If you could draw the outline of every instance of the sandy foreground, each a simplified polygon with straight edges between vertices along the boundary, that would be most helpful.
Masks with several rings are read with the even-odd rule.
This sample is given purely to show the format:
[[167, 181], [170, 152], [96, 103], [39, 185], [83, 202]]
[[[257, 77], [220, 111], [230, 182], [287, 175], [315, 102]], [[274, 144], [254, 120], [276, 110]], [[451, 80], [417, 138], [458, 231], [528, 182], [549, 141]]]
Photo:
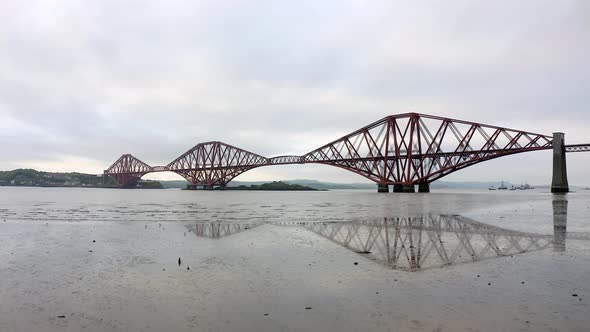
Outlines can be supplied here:
[[357, 331], [588, 331], [590, 327], [590, 254], [587, 241], [569, 240], [566, 252], [555, 252], [551, 249], [457, 266], [414, 272], [392, 270], [301, 228], [267, 224], [219, 239], [196, 237], [183, 223], [100, 222], [92, 223], [8, 221], [0, 223], [0, 331]]

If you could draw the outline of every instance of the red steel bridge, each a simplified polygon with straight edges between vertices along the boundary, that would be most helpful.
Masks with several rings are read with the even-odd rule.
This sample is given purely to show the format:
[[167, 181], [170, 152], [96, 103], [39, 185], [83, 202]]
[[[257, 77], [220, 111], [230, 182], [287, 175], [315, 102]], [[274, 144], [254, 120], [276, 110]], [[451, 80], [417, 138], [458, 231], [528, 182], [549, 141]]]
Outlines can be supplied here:
[[562, 133], [554, 133], [553, 136], [466, 121], [416, 113], [406, 113], [386, 117], [300, 156], [288, 155], [269, 158], [219, 141], [213, 141], [198, 144], [165, 166], [151, 166], [130, 154], [124, 154], [103, 173], [113, 178], [122, 187], [134, 186], [143, 175], [154, 172], [170, 171], [179, 174], [191, 183], [190, 188], [211, 189], [215, 187], [225, 187], [232, 179], [249, 170], [263, 166], [312, 163], [334, 166], [356, 173], [378, 184], [379, 192], [389, 191], [389, 185], [393, 185], [395, 192], [414, 192], [414, 185], [419, 185], [419, 192], [428, 192], [430, 183], [451, 173], [487, 160], [519, 153], [552, 149], [554, 153], [554, 187], [561, 187], [557, 191], [567, 191], [567, 179], [565, 167], [565, 152], [590, 152], [590, 144], [564, 145]]

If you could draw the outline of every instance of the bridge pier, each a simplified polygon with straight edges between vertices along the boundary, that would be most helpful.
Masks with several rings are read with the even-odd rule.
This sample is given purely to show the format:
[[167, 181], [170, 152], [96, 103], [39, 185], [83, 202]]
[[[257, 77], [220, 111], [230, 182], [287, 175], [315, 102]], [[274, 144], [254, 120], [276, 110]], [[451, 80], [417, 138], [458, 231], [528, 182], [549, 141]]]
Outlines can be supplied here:
[[419, 183], [418, 190], [419, 193], [428, 193], [430, 192], [430, 188], [429, 183]]
[[551, 190], [552, 193], [566, 193], [569, 191], [569, 187], [567, 177], [566, 159], [564, 143], [564, 133], [555, 132], [557, 133], [553, 133], [553, 172]]
[[378, 184], [378, 192], [381, 193], [388, 193], [389, 191], [389, 185], [387, 184]]
[[415, 191], [414, 185], [412, 184], [394, 184], [393, 192], [400, 193], [414, 193]]

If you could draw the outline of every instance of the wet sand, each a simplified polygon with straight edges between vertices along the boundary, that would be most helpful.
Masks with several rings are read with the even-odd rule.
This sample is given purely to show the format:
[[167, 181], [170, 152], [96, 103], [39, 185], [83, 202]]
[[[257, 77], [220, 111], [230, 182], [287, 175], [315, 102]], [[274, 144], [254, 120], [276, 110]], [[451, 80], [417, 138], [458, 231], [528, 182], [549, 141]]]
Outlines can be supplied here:
[[138, 222], [110, 221], [74, 223], [65, 221], [8, 220], [0, 223], [0, 331], [352, 331], [588, 331], [590, 323], [590, 252], [587, 240], [568, 240], [566, 252], [556, 252], [552, 248], [520, 255], [416, 272], [393, 270], [300, 227], [284, 227], [267, 224], [217, 239], [194, 236], [182, 222]]

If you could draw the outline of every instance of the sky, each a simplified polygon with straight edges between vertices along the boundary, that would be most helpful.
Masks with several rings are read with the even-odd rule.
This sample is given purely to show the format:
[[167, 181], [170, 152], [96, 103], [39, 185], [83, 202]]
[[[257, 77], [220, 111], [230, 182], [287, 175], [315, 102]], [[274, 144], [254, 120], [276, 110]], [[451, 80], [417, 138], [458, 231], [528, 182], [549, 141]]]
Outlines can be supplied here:
[[[265, 156], [303, 154], [388, 115], [410, 112], [438, 115], [547, 134], [564, 131], [567, 144], [590, 142], [590, 1], [347, 1], [134, 1], [106, 0], [100, 1], [0, 1], [0, 169], [31, 168], [50, 171], [75, 171], [99, 174], [124, 153], [130, 153], [151, 165], [165, 165], [199, 142], [219, 140]], [[450, 181], [505, 181], [547, 184], [551, 181], [551, 151], [543, 151], [505, 157], [475, 165], [445, 177]], [[312, 179], [335, 182], [368, 182], [363, 177], [325, 164], [261, 167], [239, 176], [236, 180]], [[590, 153], [568, 154], [569, 184], [589, 185]], [[173, 173], [156, 173], [145, 177], [156, 179], [181, 179]]]

